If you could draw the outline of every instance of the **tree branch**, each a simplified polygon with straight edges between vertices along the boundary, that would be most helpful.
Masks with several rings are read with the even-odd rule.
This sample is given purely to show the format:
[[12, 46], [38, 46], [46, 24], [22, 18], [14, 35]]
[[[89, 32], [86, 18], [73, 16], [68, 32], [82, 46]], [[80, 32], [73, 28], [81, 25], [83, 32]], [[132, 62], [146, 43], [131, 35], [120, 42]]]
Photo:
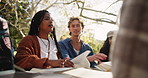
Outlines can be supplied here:
[[[84, 15], [81, 13], [83, 12], [84, 4], [83, 2], [82, 5], [83, 9], [82, 7], [81, 10], [80, 15]], [[80, 7], [78, 3], [77, 2], [78, 9]]]
[[[66, 4], [66, 5], [70, 4], [74, 2], [76, 2], [76, 3], [78, 7], [78, 9], [82, 9], [81, 13], [83, 10], [87, 10], [97, 12], [109, 15], [116, 16], [118, 16], [116, 14], [104, 12], [92, 9], [81, 7], [80, 6], [78, 3], [82, 3], [82, 6], [84, 6], [84, 2], [76, 0], [73, 0], [73, 1], [66, 3], [55, 3], [58, 4]], [[121, 0], [116, 0], [119, 1], [123, 1]], [[115, 3], [115, 2], [114, 1], [114, 3]]]
[[35, 6], [35, 10], [39, 4], [42, 0], [41, 0], [40, 1], [39, 0]]
[[45, 10], [46, 10], [55, 4], [58, 0], [56, 0], [54, 3], [46, 7]]
[[74, 0], [73, 1], [65, 3], [54, 3], [57, 4], [62, 4], [67, 5], [72, 3], [76, 1]]
[[114, 2], [107, 7], [104, 11], [105, 11], [109, 8], [116, 3], [120, 1], [124, 1], [122, 0], [118, 0]]
[[32, 4], [30, 9], [29, 10], [30, 16], [33, 17], [33, 15], [36, 11], [35, 7], [33, 6], [35, 5], [34, 2], [36, 1], [32, 0], [31, 0], [31, 4]]
[[57, 4], [61, 4], [68, 5], [72, 3], [77, 2], [75, 3], [80, 2], [81, 4], [82, 1], [73, 0], [73, 1], [65, 3], [54, 3]]
[[0, 9], [0, 13], [2, 10], [7, 9], [5, 7], [6, 5], [6, 3], [2, 9]]
[[116, 24], [117, 23], [109, 19], [105, 20], [101, 18], [102, 19], [97, 19], [89, 17], [82, 15], [80, 15], [81, 17], [92, 20], [97, 21], [104, 22], [112, 24]]
[[104, 22], [114, 24], [115, 24], [117, 23], [109, 19], [105, 18], [101, 18], [97, 19], [89, 17], [83, 15], [83, 10], [90, 10], [91, 11], [103, 13], [109, 15], [117, 16], [117, 15], [110, 13], [99, 11], [91, 9], [85, 8], [84, 7], [84, 2], [80, 2], [82, 3], [82, 7], [81, 8], [77, 2], [78, 8], [80, 8], [81, 9], [80, 16], [84, 18], [96, 21]]
[[61, 4], [67, 5], [72, 3], [76, 1], [77, 0], [73, 0], [73, 1], [65, 3], [63, 3]]
[[17, 26], [18, 20], [18, 15], [17, 11], [16, 0], [15, 0], [14, 7], [15, 15], [16, 19], [15, 22], [15, 26]]
[[11, 2], [12, 4], [12, 1], [11, 0], [7, 0], [5, 1], [9, 4], [8, 5], [12, 6]]
[[18, 19], [20, 18], [18, 18], [17, 5], [16, 6], [17, 1], [15, 0], [14, 5], [15, 16], [16, 18], [14, 27], [19, 31], [23, 38], [24, 37], [26, 36], [24, 34], [21, 29], [20, 31], [20, 27], [16, 27], [18, 26]]
[[25, 35], [22, 30], [19, 30], [20, 34], [21, 32], [22, 37], [25, 37]]
[[101, 13], [114, 16], [118, 16], [116, 14], [104, 12], [92, 9], [86, 8], [79, 7], [82, 9], [92, 11]]
[[82, 3], [82, 7], [84, 7], [84, 4], [85, 2], [75, 0], [79, 10], [80, 7], [78, 3]]
[[9, 23], [11, 26], [15, 27], [15, 25], [10, 22]]
[[14, 27], [19, 31], [23, 38], [24, 36], [25, 38], [25, 34], [21, 31], [23, 30], [21, 30], [16, 26], [10, 22], [9, 24]]

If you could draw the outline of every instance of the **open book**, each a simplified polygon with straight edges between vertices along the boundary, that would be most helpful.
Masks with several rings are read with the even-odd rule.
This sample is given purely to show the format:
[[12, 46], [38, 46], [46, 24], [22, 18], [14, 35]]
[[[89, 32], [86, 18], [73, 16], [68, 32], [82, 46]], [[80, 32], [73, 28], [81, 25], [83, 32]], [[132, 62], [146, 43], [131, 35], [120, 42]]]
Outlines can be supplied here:
[[70, 70], [69, 70], [62, 73], [66, 74], [78, 77], [79, 78], [113, 78], [112, 73], [113, 72], [104, 72], [90, 69], [82, 68], [78, 68]]
[[87, 57], [90, 52], [88, 49], [87, 51], [86, 51], [78, 56], [71, 60], [74, 64], [74, 67], [77, 68], [81, 67], [90, 68], [90, 63], [87, 59]]
[[102, 62], [102, 63], [96, 66], [95, 67], [100, 70], [103, 71], [107, 72], [111, 72], [111, 66], [112, 68], [111, 62]]

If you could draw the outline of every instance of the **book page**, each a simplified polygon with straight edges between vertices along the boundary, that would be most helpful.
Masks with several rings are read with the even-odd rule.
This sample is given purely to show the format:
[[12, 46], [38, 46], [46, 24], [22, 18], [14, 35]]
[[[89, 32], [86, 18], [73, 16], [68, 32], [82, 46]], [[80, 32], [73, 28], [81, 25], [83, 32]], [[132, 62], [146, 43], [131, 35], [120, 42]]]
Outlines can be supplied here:
[[74, 64], [74, 67], [77, 68], [81, 67], [90, 68], [90, 63], [87, 59], [87, 57], [90, 52], [88, 49], [87, 51], [86, 51], [78, 56], [71, 60]]
[[95, 67], [101, 71], [110, 72], [111, 72], [111, 68], [112, 68], [111, 62], [102, 62], [102, 63], [96, 66]]
[[113, 78], [112, 73], [113, 72], [105, 72], [93, 70], [84, 68], [78, 68], [76, 69], [75, 69], [63, 72], [65, 74], [66, 74], [78, 77], [83, 78]]
[[49, 73], [51, 73], [63, 71], [72, 69], [74, 69], [70, 67], [67, 67], [63, 68], [53, 68], [45, 69], [33, 68], [29, 71], [27, 71], [25, 72], [32, 73], [46, 73], [44, 72]]

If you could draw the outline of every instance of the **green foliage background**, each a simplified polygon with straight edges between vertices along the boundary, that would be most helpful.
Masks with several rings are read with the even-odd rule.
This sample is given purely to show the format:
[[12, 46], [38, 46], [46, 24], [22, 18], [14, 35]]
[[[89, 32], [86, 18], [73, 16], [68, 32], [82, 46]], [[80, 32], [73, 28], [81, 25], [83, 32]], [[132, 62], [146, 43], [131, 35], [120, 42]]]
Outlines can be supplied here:
[[[33, 7], [33, 4], [31, 4], [30, 0], [2, 0], [0, 3], [0, 16], [1, 16], [7, 20], [8, 22], [10, 33], [11, 38], [13, 47], [14, 47], [16, 51], [16, 49], [20, 41], [24, 36], [28, 34], [29, 28], [30, 23], [32, 16], [36, 10], [37, 9]], [[90, 45], [95, 53], [98, 53], [103, 44], [103, 41], [101, 41], [94, 39], [94, 38], [93, 34], [90, 33], [86, 35], [81, 37], [82, 40], [86, 43]], [[64, 34], [61, 38], [62, 39], [64, 39], [69, 36], [68, 34]], [[58, 34], [57, 35], [58, 37]]]
[[[29, 30], [29, 26], [30, 18], [27, 11], [29, 10], [29, 5], [28, 1], [22, 0], [23, 1], [19, 1], [11, 0], [9, 4], [9, 2], [6, 1], [8, 0], [2, 0], [0, 3], [0, 13], [1, 17], [6, 19], [8, 23], [9, 27], [10, 33], [11, 38], [13, 47], [16, 49], [19, 42], [22, 38], [23, 36], [21, 33], [22, 31], [25, 36], [27, 34]], [[17, 14], [16, 12], [17, 10]]]
[[[82, 39], [85, 43], [89, 44], [92, 49], [94, 53], [99, 53], [100, 50], [103, 45], [104, 41], [94, 39], [93, 35], [90, 33], [88, 34], [86, 35], [88, 36], [81, 36], [81, 41]], [[70, 37], [69, 33], [66, 33], [62, 36], [61, 36], [60, 40], [63, 40], [67, 38], [71, 38]]]

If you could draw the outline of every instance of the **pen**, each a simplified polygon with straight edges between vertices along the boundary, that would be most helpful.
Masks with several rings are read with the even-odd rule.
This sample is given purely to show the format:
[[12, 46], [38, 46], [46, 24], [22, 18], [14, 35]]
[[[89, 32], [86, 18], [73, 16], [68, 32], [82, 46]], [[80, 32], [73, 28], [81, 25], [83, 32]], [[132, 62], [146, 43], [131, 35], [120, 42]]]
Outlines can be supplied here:
[[65, 62], [70, 59], [67, 57], [64, 59], [64, 62], [62, 62], [63, 67], [62, 65], [63, 68], [65, 63]]
[[66, 56], [65, 61], [69, 60], [68, 56], [67, 58]]

